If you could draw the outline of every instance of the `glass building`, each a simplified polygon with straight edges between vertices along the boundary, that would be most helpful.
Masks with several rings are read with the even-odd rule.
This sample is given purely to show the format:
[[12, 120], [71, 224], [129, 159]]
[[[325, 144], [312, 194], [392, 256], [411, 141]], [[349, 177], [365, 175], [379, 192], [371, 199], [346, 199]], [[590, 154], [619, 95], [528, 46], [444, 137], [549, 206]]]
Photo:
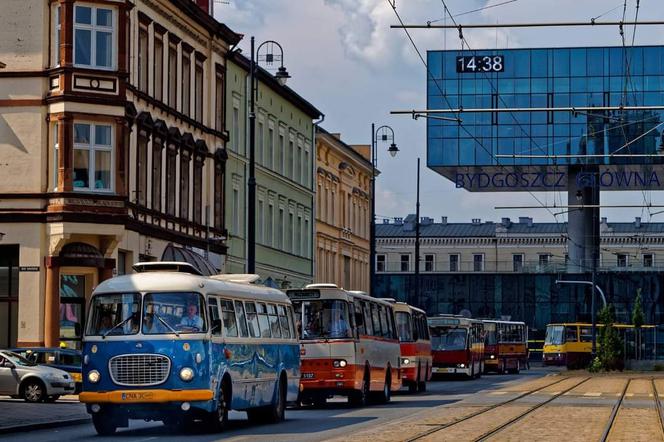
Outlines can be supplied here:
[[[646, 106], [664, 106], [664, 46], [645, 46], [641, 47], [608, 47], [486, 50], [468, 51], [428, 51], [428, 63], [431, 75], [428, 79], [428, 109], [562, 108]], [[455, 167], [480, 166], [485, 171], [504, 166], [564, 166], [574, 164], [595, 164], [606, 165], [663, 163], [664, 157], [610, 157], [610, 153], [625, 154], [656, 154], [660, 142], [664, 110], [588, 110], [582, 111], [549, 111], [461, 112], [462, 125], [428, 118], [428, 166], [451, 179]], [[533, 155], [538, 157], [524, 157], [496, 158], [497, 155]], [[598, 155], [594, 157], [579, 158], [574, 155]], [[435, 115], [451, 117], [456, 114], [440, 113]]]

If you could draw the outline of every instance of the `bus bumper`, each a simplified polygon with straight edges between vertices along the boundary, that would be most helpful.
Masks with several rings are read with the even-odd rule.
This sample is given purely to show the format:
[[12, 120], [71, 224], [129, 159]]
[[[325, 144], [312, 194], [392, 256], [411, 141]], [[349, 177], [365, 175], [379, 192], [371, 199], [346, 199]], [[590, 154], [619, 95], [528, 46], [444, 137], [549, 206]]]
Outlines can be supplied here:
[[80, 402], [88, 404], [148, 404], [161, 403], [209, 401], [214, 398], [214, 393], [210, 390], [118, 390], [107, 392], [81, 392], [79, 396]]
[[469, 376], [471, 371], [469, 367], [462, 368], [456, 367], [439, 367], [433, 366], [432, 371], [433, 375], [444, 375], [463, 374]]
[[567, 357], [565, 353], [543, 353], [543, 361], [544, 365], [548, 365], [561, 366], [567, 365]]

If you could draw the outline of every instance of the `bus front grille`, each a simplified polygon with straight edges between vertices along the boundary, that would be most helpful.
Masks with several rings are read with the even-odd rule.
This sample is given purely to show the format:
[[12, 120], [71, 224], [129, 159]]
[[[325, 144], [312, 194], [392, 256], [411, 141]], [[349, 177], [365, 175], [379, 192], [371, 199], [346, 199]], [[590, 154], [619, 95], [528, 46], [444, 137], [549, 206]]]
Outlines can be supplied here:
[[113, 357], [109, 362], [109, 372], [114, 383], [125, 386], [150, 386], [159, 385], [167, 380], [170, 370], [170, 359], [166, 356], [154, 354], [134, 354], [130, 355], [122, 355]]

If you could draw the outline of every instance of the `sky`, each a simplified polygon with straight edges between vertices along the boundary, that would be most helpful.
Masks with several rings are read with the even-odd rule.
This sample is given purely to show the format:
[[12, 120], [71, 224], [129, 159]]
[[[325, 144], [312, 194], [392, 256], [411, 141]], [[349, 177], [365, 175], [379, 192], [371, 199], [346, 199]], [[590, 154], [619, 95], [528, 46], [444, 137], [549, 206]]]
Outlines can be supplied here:
[[[276, 40], [284, 47], [284, 64], [291, 75], [288, 85], [326, 114], [322, 127], [331, 132], [339, 132], [347, 144], [371, 144], [371, 123], [393, 127], [400, 152], [394, 159], [387, 154], [389, 144], [379, 143], [376, 214], [379, 220], [384, 217], [403, 217], [415, 211], [417, 157], [422, 159], [421, 182], [421, 216], [428, 216], [439, 222], [443, 215], [451, 222], [469, 222], [474, 218], [497, 221], [504, 217], [532, 216], [536, 222], [564, 222], [565, 215], [554, 215], [543, 209], [499, 210], [497, 206], [538, 206], [561, 201], [561, 194], [516, 192], [506, 193], [473, 193], [457, 188], [444, 177], [426, 168], [426, 120], [389, 114], [391, 110], [426, 109], [426, 70], [403, 30], [389, 27], [399, 22], [391, 5], [396, 1], [396, 11], [408, 24], [424, 24], [428, 21], [446, 23], [443, 0], [215, 0], [215, 18], [246, 37], [239, 45], [248, 56], [250, 36], [255, 36], [257, 42]], [[618, 21], [622, 20], [624, 0], [446, 0], [447, 8], [460, 24], [562, 21]], [[463, 30], [471, 49], [620, 45], [619, 27], [603, 27], [502, 29], [497, 32], [493, 29]], [[412, 30], [410, 34], [426, 59], [426, 50], [461, 49], [457, 30]], [[664, 204], [664, 192], [602, 192], [602, 204]], [[664, 222], [664, 212], [656, 208], [632, 209], [602, 209], [602, 215], [613, 221], [629, 221], [640, 215], [646, 221]], [[640, 26], [636, 28], [635, 45], [664, 44], [663, 26]], [[664, 0], [640, 0], [639, 20], [664, 20]], [[634, 20], [637, 0], [627, 0], [626, 20]], [[626, 30], [630, 43], [634, 29], [627, 26]], [[466, 12], [493, 5], [479, 12]]]

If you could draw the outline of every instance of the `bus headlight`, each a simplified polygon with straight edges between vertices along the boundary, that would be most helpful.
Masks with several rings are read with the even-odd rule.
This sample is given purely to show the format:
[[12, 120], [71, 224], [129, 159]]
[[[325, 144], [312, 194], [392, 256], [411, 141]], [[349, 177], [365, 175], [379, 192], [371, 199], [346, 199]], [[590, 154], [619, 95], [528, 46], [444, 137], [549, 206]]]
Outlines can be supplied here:
[[490, 359], [495, 359], [495, 355], [491, 354], [493, 355], [490, 355]]
[[182, 380], [186, 382], [191, 381], [194, 377], [194, 373], [192, 369], [188, 367], [186, 367], [181, 369], [179, 375]]
[[409, 358], [402, 358], [401, 362], [403, 366], [404, 365], [409, 365], [411, 361], [410, 360]]
[[99, 382], [100, 378], [100, 373], [96, 370], [91, 370], [88, 374], [88, 381], [91, 383], [95, 384]]
[[343, 368], [347, 366], [347, 361], [342, 359], [343, 360], [334, 360], [333, 363], [333, 367], [336, 368]]
[[458, 368], [465, 368], [465, 364], [461, 363], [462, 364], [458, 364]]

